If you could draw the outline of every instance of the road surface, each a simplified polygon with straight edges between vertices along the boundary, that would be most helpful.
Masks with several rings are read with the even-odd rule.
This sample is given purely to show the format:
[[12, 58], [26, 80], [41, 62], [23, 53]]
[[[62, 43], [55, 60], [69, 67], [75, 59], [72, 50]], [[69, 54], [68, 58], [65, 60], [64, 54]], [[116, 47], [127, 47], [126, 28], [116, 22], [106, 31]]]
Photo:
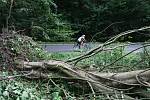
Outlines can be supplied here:
[[[40, 44], [44, 50], [46, 50], [48, 52], [65, 52], [79, 50], [76, 46], [76, 48], [74, 48], [74, 44]], [[125, 52], [129, 52], [142, 46], [142, 43], [137, 43], [134, 45], [130, 45], [125, 47]], [[88, 47], [95, 48], [93, 47], [97, 46], [97, 44], [93, 45], [92, 43], [92, 47], [90, 43], [90, 46], [88, 43]], [[142, 48], [136, 51], [134, 52], [141, 52], [143, 49]]]

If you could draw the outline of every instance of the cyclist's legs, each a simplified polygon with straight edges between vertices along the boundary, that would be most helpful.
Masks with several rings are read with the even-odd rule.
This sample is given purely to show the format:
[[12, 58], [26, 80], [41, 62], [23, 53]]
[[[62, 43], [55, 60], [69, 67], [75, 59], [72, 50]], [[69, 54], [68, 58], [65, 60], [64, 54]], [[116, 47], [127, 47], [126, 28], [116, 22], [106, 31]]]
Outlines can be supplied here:
[[78, 41], [75, 43], [73, 48], [78, 47], [80, 50], [81, 46], [81, 42]]
[[79, 50], [81, 48], [82, 44], [82, 42], [78, 42], [78, 44]]
[[73, 48], [76, 48], [78, 44], [76, 43], [78, 42], [75, 42]]

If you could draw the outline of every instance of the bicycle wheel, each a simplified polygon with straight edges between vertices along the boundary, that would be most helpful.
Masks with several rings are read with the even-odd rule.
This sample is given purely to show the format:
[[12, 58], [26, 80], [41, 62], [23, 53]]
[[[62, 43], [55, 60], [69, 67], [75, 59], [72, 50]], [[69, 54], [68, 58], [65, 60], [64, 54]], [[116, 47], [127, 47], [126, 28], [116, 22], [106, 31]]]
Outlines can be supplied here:
[[74, 49], [79, 48], [79, 44], [75, 42], [73, 46]]
[[88, 44], [86, 43], [83, 45], [83, 49], [84, 51], [88, 51], [90, 49]]

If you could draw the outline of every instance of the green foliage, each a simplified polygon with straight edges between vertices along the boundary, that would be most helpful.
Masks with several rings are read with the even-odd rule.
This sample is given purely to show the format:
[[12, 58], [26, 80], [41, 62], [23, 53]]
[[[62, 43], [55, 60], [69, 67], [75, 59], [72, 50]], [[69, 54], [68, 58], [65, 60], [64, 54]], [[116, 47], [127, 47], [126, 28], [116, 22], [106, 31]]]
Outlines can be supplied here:
[[15, 35], [15, 36], [14, 38], [9, 40], [8, 43], [8, 45], [7, 45], [11, 50], [14, 54], [15, 52], [16, 57], [18, 56], [22, 56], [23, 58], [23, 56], [29, 60], [36, 61], [42, 59], [40, 60], [45, 59], [46, 59], [51, 55], [45, 54], [47, 53], [35, 43], [32, 39], [32, 38], [25, 36]]
[[[55, 100], [63, 100], [64, 98], [67, 100], [74, 100], [75, 97], [79, 97], [76, 99], [83, 100], [89, 100], [93, 99], [93, 95], [91, 95], [91, 90], [85, 86], [77, 86], [80, 85], [76, 83], [74, 87], [72, 83], [67, 82], [64, 80], [58, 79], [54, 80], [56, 84], [52, 83], [49, 79], [47, 83], [47, 81], [37, 80], [38, 81], [33, 80], [29, 80], [21, 78], [15, 78], [17, 79], [12, 78], [12, 79], [0, 81], [0, 99], [3, 100], [48, 100], [46, 99]], [[14, 40], [10, 40], [12, 41], [9, 43], [13, 45], [8, 45], [12, 48], [13, 52], [15, 52], [19, 54], [22, 52], [27, 52], [22, 50], [30, 50], [28, 54], [30, 60], [34, 61], [43, 59], [45, 60], [49, 59], [66, 60], [80, 55], [84, 53], [84, 50], [83, 52], [79, 52], [51, 53], [49, 54], [44, 52], [31, 40], [30, 39], [32, 38], [26, 37], [24, 38], [19, 35], [16, 35]], [[149, 58], [146, 53], [142, 52], [140, 53], [134, 53], [127, 56], [110, 66], [106, 67], [103, 71], [115, 72], [128, 71], [136, 69], [143, 69], [147, 67], [149, 67]], [[108, 51], [102, 52], [88, 59], [82, 61], [76, 66], [80, 67], [81, 66], [87, 69], [90, 69], [92, 64], [93, 66], [91, 67], [96, 69], [97, 70], [102, 71], [103, 67], [112, 63], [125, 54], [123, 51], [125, 49], [122, 47], [123, 48], [118, 48], [111, 51]], [[5, 72], [1, 72], [0, 75], [7, 78], [7, 76], [12, 75], [14, 76], [18, 74], [15, 72], [11, 73]], [[96, 100], [103, 99], [105, 99], [105, 95], [96, 95]], [[119, 44], [113, 44], [107, 47], [113, 47]], [[144, 58], [145, 61], [141, 63], [137, 63]], [[64, 95], [64, 90], [67, 95], [67, 97], [65, 96]], [[82, 95], [87, 94], [86, 98]], [[144, 48], [147, 49], [148, 51], [148, 48]]]
[[53, 92], [52, 95], [52, 100], [64, 100], [60, 97], [62, 96], [59, 96], [59, 92]]
[[[116, 62], [115, 61], [127, 53], [124, 51], [124, 47], [120, 47], [113, 50], [104, 51], [95, 55], [95, 56], [89, 58], [84, 60], [80, 61], [77, 66], [85, 68], [90, 68], [90, 66], [96, 68], [101, 71], [104, 67], [106, 68], [102, 71], [122, 72], [124, 71], [135, 70], [147, 68], [149, 67], [149, 57], [146, 53], [142, 52], [138, 52], [136, 53], [134, 52], [126, 56], [122, 59], [121, 59]], [[51, 53], [51, 59], [66, 60], [72, 58], [76, 56], [79, 56], [85, 52], [83, 51], [79, 52], [71, 52], [55, 53]], [[116, 43], [111, 45], [108, 47], [113, 47], [115, 44], [115, 46], [120, 44], [118, 43]], [[109, 64], [113, 64], [111, 66], [107, 67], [104, 66], [111, 65]], [[149, 55], [149, 50], [147, 47], [147, 51]], [[141, 63], [141, 61], [143, 58], [144, 60]], [[96, 44], [95, 46], [97, 46]], [[114, 62], [116, 63], [113, 63]]]
[[[49, 59], [51, 55], [46, 53], [43, 49], [38, 46], [32, 39], [32, 38], [25, 36], [19, 35], [16, 33], [17, 34], [13, 34], [9, 33], [11, 34], [5, 34], [4, 33], [0, 39], [1, 44], [0, 45], [1, 49], [0, 54], [0, 64], [1, 68], [8, 68], [8, 69], [12, 67], [10, 66], [14, 67], [15, 64], [21, 61], [33, 61], [44, 60]], [[3, 35], [5, 35], [9, 38], [2, 38], [4, 37]]]
[[[81, 0], [83, 1], [75, 0], [63, 0], [63, 2], [59, 0], [55, 0], [57, 5], [58, 5], [58, 12], [62, 14], [73, 23], [73, 26], [74, 28], [79, 30], [83, 33], [89, 35], [87, 36], [91, 36], [101, 31], [107, 27], [109, 25], [113, 23], [115, 23], [117, 24], [115, 24], [110, 27], [102, 33], [100, 33], [93, 39], [96, 39], [98, 41], [105, 41], [112, 36], [124, 31], [131, 29], [138, 28], [144, 26], [149, 25], [150, 17], [150, 1], [146, 0], [100, 0]], [[144, 32], [142, 35], [138, 33], [132, 35], [133, 38], [129, 40], [132, 41], [136, 41], [143, 40], [144, 42], [143, 37], [146, 41], [148, 38], [146, 37], [146, 33], [148, 32]], [[121, 23], [117, 23], [115, 22], [119, 22]]]
[[[22, 27], [20, 28], [26, 27], [30, 27], [32, 22], [39, 22], [45, 17], [46, 19], [45, 13], [50, 13], [50, 11], [49, 6], [50, 6], [52, 1], [50, 0], [31, 0], [33, 1], [28, 0], [24, 0], [20, 1], [21, 0], [15, 0], [13, 4], [12, 12], [10, 21], [10, 25], [15, 25], [17, 28]], [[8, 14], [9, 10], [9, 5], [10, 7], [11, 0], [7, 1], [8, 0], [2, 0], [0, 1], [2, 5], [1, 7], [0, 5], [0, 8], [5, 12], [1, 12], [1, 15], [5, 15], [3, 19], [5, 19], [5, 21], [3, 22], [6, 22], [6, 18]], [[0, 23], [3, 25], [6, 23], [2, 23]]]
[[73, 39], [71, 38], [74, 32], [74, 31], [71, 30], [71, 26], [67, 25], [64, 23], [58, 22], [57, 24], [57, 28], [53, 29], [48, 29], [47, 32], [49, 37], [49, 41], [52, 42], [57, 42], [55, 41], [60, 42], [69, 42]]
[[32, 86], [28, 87], [27, 84], [29, 83], [24, 84], [18, 81], [12, 80], [8, 80], [10, 81], [0, 81], [0, 96], [1, 100], [30, 100], [28, 99], [33, 100], [41, 100], [40, 97], [36, 91], [36, 89]]
[[[53, 88], [51, 84], [49, 84], [47, 88], [44, 87], [48, 85], [47, 84], [41, 81], [37, 82], [39, 81], [29, 81], [25, 79], [24, 80], [20, 78], [16, 78], [18, 79], [2, 80], [0, 82], [0, 100], [45, 100], [49, 99], [52, 100], [63, 100], [59, 93], [61, 92], [57, 91], [59, 92], [56, 92], [56, 88], [54, 86]], [[0, 75], [2, 75], [6, 77], [9, 75], [11, 75], [6, 72], [2, 72], [4, 73], [0, 73]], [[44, 91], [48, 88], [50, 88], [50, 90], [48, 91]]]
[[[36, 40], [41, 41], [54, 41], [61, 42], [65, 41], [67, 42], [72, 40], [72, 35], [74, 35], [75, 31], [81, 31], [81, 34], [85, 33], [88, 37], [89, 38], [95, 34], [97, 33], [99, 34], [94, 38], [98, 41], [105, 41], [112, 36], [124, 31], [135, 28], [138, 28], [144, 26], [149, 25], [150, 17], [150, 1], [144, 0], [103, 0], [98, 1], [88, 0], [80, 0], [82, 1], [76, 0], [62, 0], [64, 1], [56, 0], [21, 0], [15, 0], [13, 4], [11, 16], [9, 20], [9, 24], [10, 28], [14, 28], [18, 30], [22, 30], [25, 29], [26, 36], [27, 35], [32, 37]], [[0, 28], [7, 25], [6, 24], [6, 20], [8, 16], [10, 4], [11, 0], [1, 0], [0, 3], [0, 9], [1, 7], [0, 16]], [[144, 42], [143, 37], [145, 40], [149, 39], [149, 35], [146, 35], [150, 32], [141, 32], [145, 34], [141, 34], [137, 33], [131, 35], [132, 39], [130, 39], [126, 38], [121, 41], [127, 41], [125, 40], [134, 41], [143, 40]], [[116, 24], [113, 25], [102, 33], [98, 33], [112, 23]], [[115, 22], [121, 22], [119, 23]]]
[[[26, 35], [33, 37], [34, 40], [43, 41], [68, 41], [72, 40], [70, 38], [73, 33], [69, 24], [66, 25], [63, 20], [64, 19], [60, 19], [58, 15], [53, 12], [57, 9], [55, 3], [51, 0], [15, 0], [13, 3], [12, 11], [11, 12], [11, 16], [9, 20], [9, 29], [16, 28], [14, 29], [20, 30], [24, 30], [25, 28], [25, 31], [24, 31]], [[6, 27], [6, 20], [8, 16], [11, 0], [1, 0], [0, 3], [0, 10], [1, 8], [0, 17], [0, 24], [1, 22], [0, 29], [1, 29], [4, 27]]]

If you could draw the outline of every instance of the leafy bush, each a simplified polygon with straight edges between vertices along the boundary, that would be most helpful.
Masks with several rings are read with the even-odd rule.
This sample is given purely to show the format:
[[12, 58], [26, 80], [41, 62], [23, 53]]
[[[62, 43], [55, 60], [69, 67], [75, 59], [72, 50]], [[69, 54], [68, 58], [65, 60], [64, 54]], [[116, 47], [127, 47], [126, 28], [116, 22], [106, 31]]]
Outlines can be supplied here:
[[1, 65], [0, 66], [4, 68], [9, 68], [14, 67], [14, 64], [21, 61], [33, 61], [44, 60], [49, 59], [49, 56], [51, 55], [48, 54], [33, 41], [32, 38], [25, 36], [20, 35], [16, 33], [15, 34], [13, 33], [3, 33], [5, 34], [1, 34], [0, 43], [1, 41], [0, 48], [1, 46], [0, 51], [1, 49], [0, 54], [0, 61]]
[[[31, 0], [33, 1], [27, 0], [16, 0], [12, 3], [13, 5], [11, 12], [11, 16], [9, 19], [9, 29], [25, 30], [24, 31], [24, 33], [29, 36], [32, 37], [33, 37], [34, 40], [43, 41], [70, 41], [71, 39], [70, 32], [72, 35], [72, 30], [69, 24], [64, 23], [63, 19], [61, 19], [60, 20], [59, 15], [55, 14], [56, 7], [57, 5], [52, 1], [54, 0]], [[8, 16], [9, 10], [11, 4], [11, 0], [1, 0], [0, 3], [0, 9], [2, 9], [0, 13], [0, 23], [1, 21], [0, 29], [7, 26], [6, 24], [6, 20]], [[53, 39], [53, 35], [57, 37], [55, 37]], [[0, 32], [2, 31], [1, 29]], [[51, 31], [53, 32], [50, 32]]]
[[[24, 79], [21, 78], [13, 79], [14, 78], [6, 80], [1, 80], [0, 83], [0, 100], [45, 100], [49, 99], [54, 100], [62, 100], [62, 99], [59, 93], [62, 92], [54, 86], [53, 88], [52, 85], [53, 84], [48, 84], [47, 86], [47, 84], [41, 81], [37, 82], [39, 81], [31, 81]], [[5, 72], [1, 72], [0, 74], [1, 76], [5, 76], [7, 78], [10, 74], [11, 73]], [[43, 86], [46, 86], [46, 84], [48, 89], [49, 88], [51, 89], [46, 91], [46, 87]], [[14, 74], [13, 76], [15, 76]], [[59, 91], [56, 91], [57, 90]]]

